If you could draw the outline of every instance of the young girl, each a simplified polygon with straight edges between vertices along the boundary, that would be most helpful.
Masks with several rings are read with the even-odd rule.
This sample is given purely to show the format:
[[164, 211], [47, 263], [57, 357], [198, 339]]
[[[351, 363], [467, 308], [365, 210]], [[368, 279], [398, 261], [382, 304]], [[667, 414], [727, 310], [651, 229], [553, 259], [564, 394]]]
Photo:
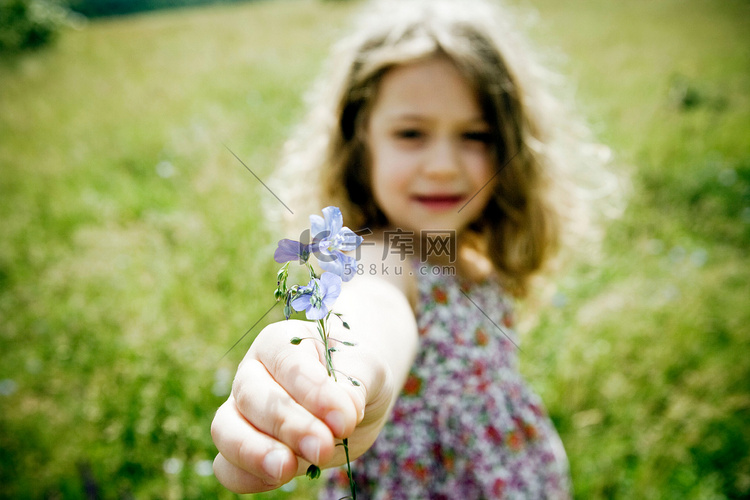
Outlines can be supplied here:
[[[340, 206], [349, 227], [369, 230], [361, 255], [361, 275], [345, 285], [334, 309], [344, 314], [352, 330], [338, 329], [331, 336], [357, 344], [334, 353], [335, 368], [362, 382], [359, 387], [327, 377], [321, 350], [314, 341], [291, 346], [290, 338], [316, 335], [311, 322], [289, 321], [272, 324], [259, 334], [239, 368], [230, 398], [217, 412], [211, 431], [219, 452], [213, 467], [218, 480], [236, 492], [267, 492], [304, 473], [310, 463], [332, 468], [345, 462], [338, 440], [348, 437], [359, 498], [388, 499], [447, 498], [569, 498], [570, 488], [567, 463], [562, 444], [540, 401], [520, 375], [511, 298], [526, 296], [531, 278], [543, 269], [557, 248], [573, 197], [565, 194], [564, 129], [556, 129], [557, 110], [537, 85], [539, 74], [505, 20], [486, 5], [472, 2], [409, 1], [395, 2], [367, 12], [353, 34], [335, 48], [333, 66], [317, 89], [309, 120], [290, 145], [284, 172], [305, 189], [291, 199], [320, 204]], [[349, 495], [345, 472], [333, 471], [320, 496], [335, 499]]]

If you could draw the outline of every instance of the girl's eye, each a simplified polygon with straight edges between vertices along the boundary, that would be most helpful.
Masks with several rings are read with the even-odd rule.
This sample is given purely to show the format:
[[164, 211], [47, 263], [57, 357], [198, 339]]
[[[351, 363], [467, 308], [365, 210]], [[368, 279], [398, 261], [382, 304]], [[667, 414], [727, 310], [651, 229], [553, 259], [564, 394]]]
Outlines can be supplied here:
[[463, 139], [468, 141], [475, 142], [488, 145], [492, 143], [493, 139], [492, 134], [487, 131], [467, 132], [463, 134]]
[[404, 129], [402, 130], [397, 130], [394, 134], [396, 138], [401, 139], [422, 139], [425, 135], [423, 132], [417, 129]]

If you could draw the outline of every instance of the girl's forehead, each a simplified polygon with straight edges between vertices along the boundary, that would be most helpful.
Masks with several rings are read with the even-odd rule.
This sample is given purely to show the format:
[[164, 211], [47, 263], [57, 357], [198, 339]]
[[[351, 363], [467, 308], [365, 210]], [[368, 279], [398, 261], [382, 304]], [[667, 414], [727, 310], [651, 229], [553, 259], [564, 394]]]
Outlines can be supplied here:
[[482, 114], [473, 89], [452, 62], [444, 58], [433, 58], [394, 67], [383, 76], [373, 109], [388, 118], [417, 119], [435, 115], [448, 115], [464, 121], [482, 120]]

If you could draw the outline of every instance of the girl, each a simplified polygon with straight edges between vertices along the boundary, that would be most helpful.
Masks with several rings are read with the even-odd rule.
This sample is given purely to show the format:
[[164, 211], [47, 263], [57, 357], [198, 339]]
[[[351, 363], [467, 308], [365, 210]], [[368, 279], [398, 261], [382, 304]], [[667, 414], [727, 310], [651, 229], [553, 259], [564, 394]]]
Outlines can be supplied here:
[[[352, 35], [335, 48], [332, 68], [317, 88], [309, 120], [290, 144], [284, 171], [287, 179], [298, 180], [305, 190], [288, 198], [326, 205], [340, 206], [348, 227], [370, 230], [360, 258], [360, 277], [346, 284], [334, 308], [345, 315], [352, 329], [336, 331], [331, 336], [357, 344], [334, 354], [336, 369], [362, 382], [358, 387], [328, 377], [316, 342], [289, 345], [292, 337], [316, 336], [311, 322], [286, 321], [269, 325], [259, 334], [237, 372], [231, 396], [217, 413], [211, 431], [219, 452], [213, 466], [218, 480], [237, 493], [272, 490], [304, 472], [310, 463], [329, 468], [345, 462], [337, 440], [348, 436], [359, 498], [388, 499], [445, 498], [569, 498], [567, 461], [560, 441], [542, 405], [518, 373], [518, 340], [514, 334], [511, 298], [526, 296], [531, 278], [546, 266], [559, 244], [563, 222], [568, 220], [574, 196], [565, 193], [565, 146], [552, 102], [537, 86], [538, 73], [505, 21], [487, 6], [474, 2], [400, 1], [369, 10]], [[333, 471], [320, 498], [342, 498], [349, 492], [345, 473]]]

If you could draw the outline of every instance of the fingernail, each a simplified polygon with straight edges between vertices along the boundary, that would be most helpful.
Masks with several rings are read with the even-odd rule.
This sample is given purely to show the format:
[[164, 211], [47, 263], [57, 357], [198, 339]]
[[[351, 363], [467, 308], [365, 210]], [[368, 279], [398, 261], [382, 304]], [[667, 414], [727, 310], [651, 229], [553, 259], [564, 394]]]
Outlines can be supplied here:
[[312, 463], [317, 465], [319, 463], [320, 451], [320, 440], [313, 436], [306, 436], [301, 440], [299, 445], [300, 451], [304, 457], [306, 459]]
[[340, 411], [334, 410], [328, 413], [325, 418], [325, 421], [333, 433], [335, 435], [340, 436], [344, 432], [344, 428], [345, 424], [343, 415]]
[[281, 479], [283, 472], [283, 468], [288, 454], [282, 450], [276, 449], [266, 455], [262, 463], [263, 470], [271, 477], [277, 480]]

